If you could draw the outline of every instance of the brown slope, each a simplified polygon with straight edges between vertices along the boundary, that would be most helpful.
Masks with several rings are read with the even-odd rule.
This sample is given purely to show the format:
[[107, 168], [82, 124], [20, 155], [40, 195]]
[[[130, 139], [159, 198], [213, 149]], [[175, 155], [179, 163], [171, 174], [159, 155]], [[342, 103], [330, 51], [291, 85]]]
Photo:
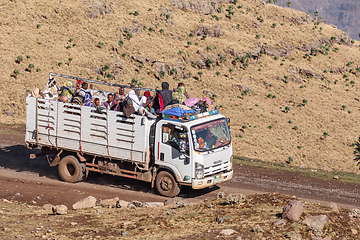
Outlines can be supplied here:
[[[351, 43], [349, 38], [342, 31], [323, 23], [315, 26], [310, 17], [304, 13], [256, 1], [240, 1], [236, 4], [215, 3], [214, 7], [202, 1], [180, 8], [168, 1], [134, 1], [130, 3], [117, 3], [94, 1], [80, 3], [62, 0], [60, 12], [58, 1], [20, 1], [3, 3], [0, 8], [9, 14], [0, 15], [1, 29], [0, 40], [1, 64], [4, 70], [0, 74], [1, 122], [24, 122], [24, 116], [26, 90], [31, 90], [36, 86], [45, 86], [50, 71], [77, 76], [99, 78], [105, 81], [121, 83], [128, 83], [134, 78], [146, 86], [159, 87], [162, 80], [168, 81], [173, 88], [181, 81], [185, 82], [189, 94], [199, 98], [205, 96], [204, 89], [218, 96], [214, 100], [224, 114], [232, 119], [232, 135], [236, 154], [277, 162], [284, 162], [293, 157], [292, 164], [356, 172], [357, 168], [352, 160], [352, 144], [360, 134], [357, 127], [359, 111], [357, 98], [359, 74], [355, 69], [360, 62], [358, 42]], [[98, 71], [104, 64], [109, 64], [111, 71], [115, 76], [114, 80], [104, 78]], [[155, 78], [162, 68], [168, 74], [160, 81]], [[240, 60], [250, 52], [247, 68]], [[25, 71], [30, 63], [42, 71]], [[11, 76], [15, 68], [21, 72], [17, 79]], [[19, 64], [15, 62], [18, 55], [22, 55], [25, 60]], [[205, 63], [210, 58], [214, 63], [207, 69]], [[126, 39], [126, 29], [132, 34], [132, 38]], [[173, 68], [177, 68], [177, 77], [170, 73]], [[124, 46], [118, 46], [121, 34]], [[97, 47], [99, 42], [104, 42], [104, 48]], [[206, 8], [208, 14], [197, 13]], [[312, 48], [314, 49], [313, 56], [307, 56]], [[330, 42], [331, 36], [336, 36], [336, 41]], [[188, 36], [191, 32], [195, 33], [194, 37]], [[302, 107], [304, 98], [308, 102]], [[290, 107], [290, 111], [285, 111], [286, 106]], [[229, 12], [234, 12], [234, 16], [229, 16]], [[269, 93], [277, 98], [269, 98]], [[329, 134], [323, 139], [324, 132]], [[348, 62], [354, 63], [347, 67]], [[314, 75], [308, 78], [306, 74]]]

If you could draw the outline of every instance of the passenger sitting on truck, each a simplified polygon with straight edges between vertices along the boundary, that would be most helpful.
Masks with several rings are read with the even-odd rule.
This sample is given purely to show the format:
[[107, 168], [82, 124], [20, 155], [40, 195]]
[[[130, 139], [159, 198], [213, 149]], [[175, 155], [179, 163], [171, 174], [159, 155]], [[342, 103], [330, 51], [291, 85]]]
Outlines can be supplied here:
[[144, 106], [146, 103], [148, 99], [152, 98], [150, 92], [151, 91], [146, 91], [145, 90], [144, 95], [145, 96], [141, 97], [140, 102], [140, 106]]
[[125, 106], [124, 107], [123, 111], [127, 119], [128, 118], [129, 118], [131, 114], [135, 113], [136, 112], [134, 106], [133, 108], [133, 103], [131, 99], [128, 99], [126, 102]]
[[31, 94], [32, 97], [36, 97], [37, 98], [41, 97], [44, 98], [45, 96], [44, 95], [39, 88], [34, 88]]
[[69, 101], [67, 97], [68, 96], [60, 96], [59, 101], [61, 102], [68, 103]]
[[69, 103], [72, 99], [74, 95], [75, 89], [74, 90], [72, 81], [66, 81], [63, 86], [58, 90], [61, 91], [59, 95], [60, 97], [62, 96], [66, 96], [68, 100]]
[[91, 88], [92, 90], [92, 83], [90, 86], [91, 89], [88, 89], [88, 84], [87, 82], [83, 82], [79, 92], [78, 95], [83, 98], [83, 102], [85, 105], [86, 106], [93, 106], [92, 102], [92, 98], [93, 94]]
[[136, 112], [139, 110], [140, 104], [139, 100], [134, 90], [131, 90], [128, 95], [127, 98], [133, 101], [132, 102], [134, 108]]
[[181, 86], [179, 87], [178, 87], [176, 92], [172, 93], [172, 96], [173, 100], [178, 100], [181, 105], [186, 99], [187, 99], [184, 93], [185, 93], [186, 89], [185, 90], [185, 86]]
[[172, 98], [172, 92], [173, 91], [169, 90], [169, 83], [165, 82], [163, 82], [162, 85], [162, 90], [159, 91], [160, 96], [161, 95], [163, 103], [163, 108], [164, 108], [171, 102]]
[[126, 97], [125, 90], [122, 86], [119, 90], [119, 95], [116, 102], [117, 106], [117, 111], [119, 111], [123, 112], [124, 106], [126, 101]]
[[106, 109], [111, 110], [115, 110], [117, 108], [117, 104], [112, 93], [109, 93], [107, 97], [109, 99], [103, 103], [103, 105]]
[[105, 107], [101, 105], [100, 100], [99, 98], [95, 98], [94, 101], [94, 105], [95, 109], [94, 112], [102, 114], [100, 113], [106, 113], [106, 109]]
[[[185, 87], [185, 84], [181, 82], [178, 84], [178, 88], [174, 88], [173, 90], [173, 94], [175, 91], [176, 93], [179, 87]], [[186, 91], [185, 89], [184, 96], [185, 94], [186, 99], [190, 98], [187, 92]]]

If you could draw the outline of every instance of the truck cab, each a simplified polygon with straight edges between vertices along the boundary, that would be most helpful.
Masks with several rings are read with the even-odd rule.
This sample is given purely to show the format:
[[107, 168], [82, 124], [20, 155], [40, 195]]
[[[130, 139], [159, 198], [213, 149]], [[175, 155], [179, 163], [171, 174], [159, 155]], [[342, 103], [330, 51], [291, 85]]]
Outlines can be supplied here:
[[155, 163], [161, 169], [166, 172], [172, 173], [174, 179], [168, 176], [164, 177], [162, 182], [157, 175], [157, 188], [162, 195], [169, 195], [177, 194], [179, 190], [176, 182], [180, 185], [190, 186], [194, 189], [202, 189], [231, 179], [233, 174], [231, 161], [232, 151], [230, 132], [228, 122], [224, 116], [220, 114], [200, 118], [190, 121], [183, 122], [166, 119], [161, 120], [156, 123], [156, 128], [154, 149]]

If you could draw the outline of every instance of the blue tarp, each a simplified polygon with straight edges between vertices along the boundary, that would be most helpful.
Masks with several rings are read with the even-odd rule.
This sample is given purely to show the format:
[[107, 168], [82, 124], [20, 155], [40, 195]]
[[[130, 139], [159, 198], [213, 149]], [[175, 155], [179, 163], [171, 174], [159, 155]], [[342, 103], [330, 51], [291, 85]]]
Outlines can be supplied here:
[[171, 109], [165, 110], [164, 111], [163, 109], [162, 114], [169, 115], [175, 115], [173, 116], [181, 117], [183, 114], [188, 113], [195, 113], [195, 111], [193, 110], [185, 110], [180, 107], [176, 107]]

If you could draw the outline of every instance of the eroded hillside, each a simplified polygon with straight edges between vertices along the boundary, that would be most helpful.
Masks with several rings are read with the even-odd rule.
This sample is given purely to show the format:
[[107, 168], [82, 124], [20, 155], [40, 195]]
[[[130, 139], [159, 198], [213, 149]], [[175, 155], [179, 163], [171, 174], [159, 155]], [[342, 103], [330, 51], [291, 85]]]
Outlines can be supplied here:
[[[276, 162], [308, 167], [359, 172], [353, 160], [353, 143], [359, 136], [359, 100], [360, 52], [359, 43], [331, 25], [327, 25], [305, 13], [271, 4], [264, 4], [260, 1], [200, 1], [150, 0], [125, 2], [105, 1], [33, 1], [18, 0], [0, 3], [0, 45], [2, 70], [0, 76], [1, 123], [25, 122], [25, 95], [35, 87], [45, 87], [49, 72], [53, 72], [123, 84], [129, 83], [153, 88], [160, 87], [162, 81], [168, 81], [171, 87], [176, 87], [179, 82], [184, 82], [191, 97], [209, 96], [227, 117], [231, 118], [235, 154]], [[105, 65], [109, 65], [109, 71], [102, 71]], [[166, 73], [162, 78], [161, 70]]]

